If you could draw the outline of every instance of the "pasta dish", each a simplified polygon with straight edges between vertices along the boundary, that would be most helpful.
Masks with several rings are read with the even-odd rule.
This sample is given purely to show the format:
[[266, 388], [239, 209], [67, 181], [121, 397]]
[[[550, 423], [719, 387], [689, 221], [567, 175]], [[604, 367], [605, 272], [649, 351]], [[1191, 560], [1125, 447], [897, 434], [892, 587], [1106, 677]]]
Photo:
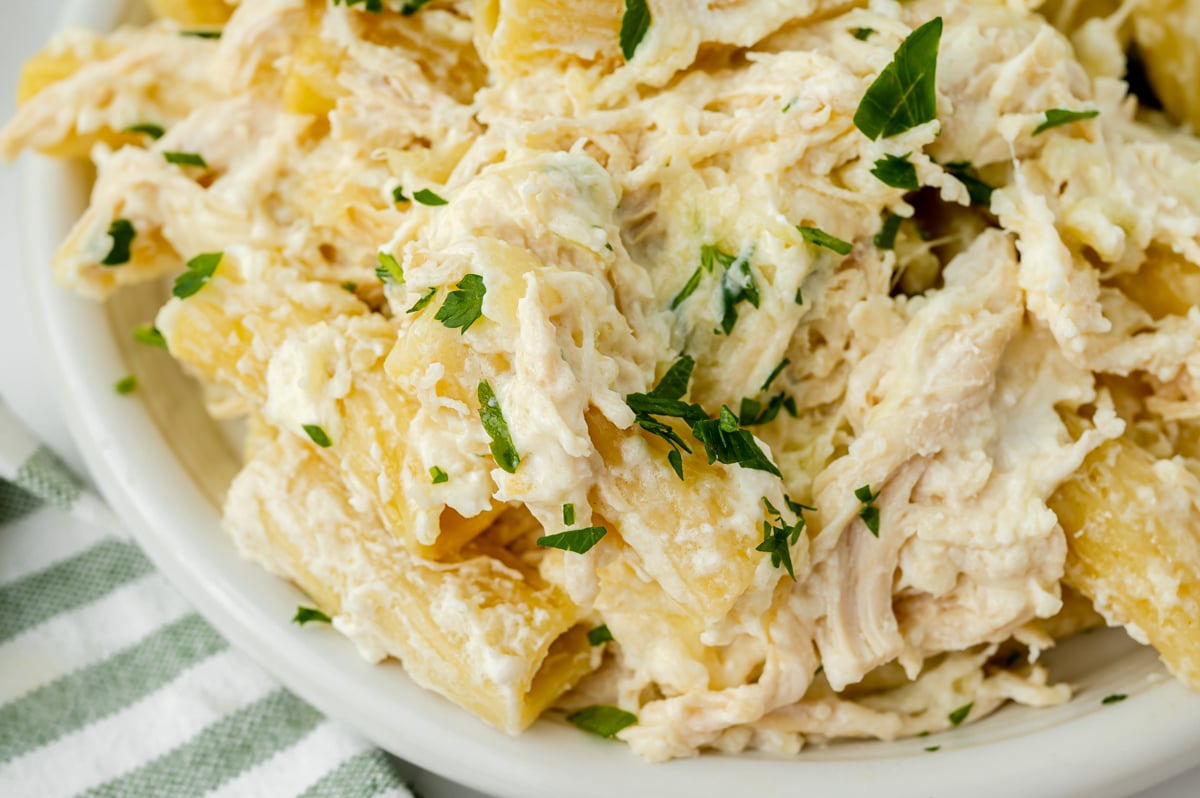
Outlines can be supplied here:
[[18, 112], [0, 135], [0, 155], [30, 150], [95, 164], [91, 202], [52, 263], [60, 284], [100, 301], [135, 283], [163, 284], [163, 308], [130, 335], [167, 351], [199, 383], [214, 418], [245, 420], [244, 466], [224, 498], [225, 527], [242, 553], [311, 596], [296, 622], [329, 622], [370, 661], [397, 658], [411, 677], [509, 734], [545, 715], [623, 742], [648, 761], [744, 749], [786, 754], [833, 739], [910, 737], [978, 721], [1009, 701], [1039, 708], [1069, 701], [1072, 688], [1051, 678], [1040, 655], [1062, 638], [1104, 622], [1155, 648], [1172, 675], [1200, 690], [1200, 142], [1190, 131], [1200, 120], [1200, 13], [1168, 0], [910, 0], [149, 0], [154, 20], [107, 34], [64, 32], [23, 69]]

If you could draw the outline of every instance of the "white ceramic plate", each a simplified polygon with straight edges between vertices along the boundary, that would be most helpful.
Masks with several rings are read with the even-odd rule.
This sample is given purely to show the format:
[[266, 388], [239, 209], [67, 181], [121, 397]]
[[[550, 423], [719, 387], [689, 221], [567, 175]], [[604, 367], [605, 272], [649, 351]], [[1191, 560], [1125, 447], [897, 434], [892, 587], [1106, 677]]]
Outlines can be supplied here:
[[[368, 666], [349, 643], [330, 630], [300, 629], [289, 622], [300, 595], [294, 588], [241, 559], [220, 529], [219, 496], [237, 467], [236, 449], [203, 413], [196, 391], [165, 355], [129, 344], [128, 329], [152, 318], [163, 290], [148, 288], [127, 292], [103, 308], [55, 287], [46, 264], [86, 203], [88, 175], [85, 168], [32, 158], [23, 164], [25, 258], [42, 332], [53, 354], [61, 407], [93, 476], [158, 567], [217, 629], [307, 701], [405, 759], [457, 781], [506, 798], [610, 798], [615, 795], [758, 796], [776, 795], [1001, 798], [1036, 796], [1118, 798], [1179, 773], [1200, 761], [1200, 699], [1166, 677], [1151, 651], [1131, 645], [1120, 633], [1088, 634], [1053, 653], [1053, 674], [1076, 685], [1077, 697], [1064, 707], [1041, 711], [1010, 707], [983, 721], [944, 735], [893, 743], [854, 743], [807, 750], [796, 760], [711, 755], [652, 767], [635, 759], [624, 747], [545, 721], [517, 739], [496, 732], [439, 697], [416, 687], [396, 664]], [[73, 0], [62, 23], [107, 30], [126, 13], [126, 0]], [[112, 383], [132, 370], [140, 377], [139, 401], [115, 395]], [[1101, 697], [1112, 692], [1128, 693], [1127, 702], [1101, 707]]]

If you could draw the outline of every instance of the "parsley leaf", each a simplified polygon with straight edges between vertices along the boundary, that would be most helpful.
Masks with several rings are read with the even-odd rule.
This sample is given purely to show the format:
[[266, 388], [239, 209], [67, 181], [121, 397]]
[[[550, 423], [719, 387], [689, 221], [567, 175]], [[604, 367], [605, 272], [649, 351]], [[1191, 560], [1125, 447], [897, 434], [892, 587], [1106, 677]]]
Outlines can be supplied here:
[[315, 425], [303, 425], [303, 430], [315, 444], [322, 448], [328, 448], [332, 446], [332, 441], [322, 427]]
[[1101, 701], [1102, 705], [1109, 705], [1121, 702], [1127, 699], [1127, 694], [1114, 693], [1107, 696]]
[[973, 702], [969, 703], [956, 709], [948, 715], [948, 719], [953, 726], [958, 726], [965, 721], [973, 707]]
[[207, 169], [208, 165], [205, 160], [201, 155], [194, 153], [168, 151], [163, 153], [164, 158], [168, 163], [183, 166], [189, 166]]
[[745, 397], [741, 400], [738, 417], [741, 426], [746, 427], [762, 425], [769, 423], [777, 417], [781, 409], [786, 409], [789, 415], [795, 419], [798, 415], [794, 397], [784, 392], [780, 392], [771, 398], [765, 406], [757, 399]]
[[184, 299], [192, 296], [199, 292], [209, 281], [214, 275], [223, 258], [222, 252], [200, 254], [186, 263], [187, 270], [176, 278], [173, 289], [173, 295], [179, 298]]
[[739, 428], [738, 419], [727, 406], [723, 406], [719, 418], [696, 422], [691, 429], [694, 437], [704, 445], [709, 464], [716, 462], [729, 465], [735, 464], [749, 469], [765, 471], [779, 477], [783, 475], [758, 446], [750, 432]]
[[124, 395], [128, 395], [134, 392], [137, 387], [137, 378], [131, 375], [118, 380], [114, 385], [114, 389], [117, 394]]
[[428, 206], [443, 206], [448, 204], [447, 200], [428, 189], [422, 189], [414, 193], [413, 198], [419, 203]]
[[440, 467], [435, 465], [430, 468], [429, 471], [433, 485], [446, 483], [449, 479], [448, 473]]
[[131, 126], [124, 130], [125, 133], [145, 135], [155, 140], [162, 138], [166, 132], [164, 128], [154, 124], [144, 123]]
[[761, 392], [766, 392], [782, 371], [791, 363], [790, 359], [785, 357], [770, 373], [766, 380], [760, 389]]
[[896, 238], [904, 218], [890, 212], [888, 216], [884, 221], [879, 233], [874, 238], [874, 243], [877, 248], [884, 250], [894, 250]]
[[796, 226], [804, 240], [812, 244], [829, 249], [840, 255], [848, 255], [854, 247], [851, 243], [835, 237], [815, 227], [807, 226]]
[[593, 705], [566, 716], [566, 720], [582, 730], [606, 738], [612, 738], [620, 731], [627, 727], [637, 723], [637, 716], [613, 706], [601, 705]]
[[1099, 110], [1074, 111], [1063, 109], [1050, 109], [1045, 112], [1045, 120], [1034, 129], [1032, 135], [1036, 136], [1050, 129], [1082, 120], [1094, 118], [1100, 114]]
[[186, 37], [214, 40], [219, 40], [222, 36], [222, 31], [218, 30], [183, 30], [179, 35]]
[[318, 609], [304, 606], [298, 606], [293, 622], [301, 626], [311, 622], [317, 622], [330, 624], [332, 620], [330, 617]]
[[860, 27], [855, 30], [854, 33], [855, 38], [861, 41], [865, 41], [876, 32], [874, 29], [867, 27]]
[[722, 315], [721, 328], [725, 335], [730, 335], [738, 319], [737, 305], [745, 300], [758, 309], [760, 302], [760, 296], [749, 266], [750, 250], [740, 255], [725, 269], [721, 281]]
[[400, 13], [404, 16], [412, 16], [425, 6], [429, 4], [433, 0], [408, 0], [400, 7]]
[[898, 48], [891, 63], [883, 70], [865, 93], [854, 116], [854, 125], [870, 139], [889, 138], [936, 119], [936, 72], [938, 53], [943, 26], [942, 17], [937, 17], [913, 31]]
[[435, 315], [435, 319], [442, 322], [447, 328], [461, 328], [462, 335], [482, 316], [482, 304], [486, 291], [483, 278], [476, 274], [467, 274], [456, 284], [456, 289], [448, 294], [442, 306]]
[[436, 295], [437, 291], [437, 286], [430, 288], [413, 306], [406, 311], [407, 315], [419, 312], [432, 302]]
[[132, 338], [136, 341], [143, 344], [156, 347], [166, 351], [168, 348], [166, 340], [162, 333], [157, 327], [149, 325], [142, 325], [135, 327], [132, 331]]
[[402, 267], [394, 255], [381, 251], [377, 252], [377, 261], [379, 265], [376, 269], [376, 274], [381, 282], [385, 283], [391, 282], [397, 284], [403, 284], [405, 279]]
[[562, 506], [562, 516], [564, 525], [568, 527], [574, 525], [576, 516], [575, 509], [575, 505], [572, 503], [567, 503]]
[[107, 232], [113, 243], [110, 251], [101, 262], [101, 265], [109, 267], [123, 265], [131, 261], [131, 245], [136, 235], [136, 231], [131, 222], [125, 219], [118, 219], [112, 222]]
[[924, 752], [930, 752], [930, 753], [939, 751], [942, 747], [939, 745], [935, 745], [933, 746], [929, 746], [924, 748]]
[[358, 286], [354, 281], [345, 281], [340, 286], [343, 290], [349, 293], [353, 294], [357, 292]]
[[410, 201], [404, 194], [402, 185], [397, 185], [392, 192], [393, 201], [397, 204], [402, 203], [406, 203]]
[[620, 45], [625, 61], [631, 60], [649, 28], [652, 21], [651, 14], [646, 0], [625, 0], [625, 8], [620, 31]]
[[614, 639], [607, 625], [600, 625], [590, 630], [587, 634], [588, 641], [593, 646], [597, 646]]
[[876, 161], [871, 173], [888, 186], [909, 191], [919, 190], [920, 186], [915, 167], [909, 160], [911, 152], [902, 156], [888, 155]]
[[803, 505], [797, 505], [785, 496], [786, 501], [797, 517], [796, 524], [789, 524], [783, 519], [781, 514], [765, 496], [762, 500], [768, 513], [775, 516], [775, 523], [763, 520], [763, 541], [754, 550], [770, 554], [772, 565], [777, 568], [783, 566], [793, 581], [796, 581], [790, 548], [798, 542], [806, 524], [805, 519], [797, 507], [803, 508]]
[[967, 188], [971, 204], [985, 208], [990, 208], [992, 194], [995, 188], [982, 180], [975, 174], [971, 163], [966, 161], [959, 161], [945, 164], [943, 168], [962, 183]]
[[480, 404], [479, 413], [484, 428], [491, 439], [490, 450], [497, 465], [507, 473], [515, 473], [520, 462], [520, 457], [511, 438], [509, 430], [496, 396], [489, 382], [485, 380], [480, 382], [477, 391], [477, 397]]
[[545, 548], [553, 548], [583, 554], [590, 550], [606, 535], [607, 531], [604, 527], [593, 527], [571, 530], [556, 534], [542, 537], [537, 540], [537, 546]]
[[693, 294], [698, 287], [705, 273], [713, 273], [716, 264], [720, 264], [723, 268], [727, 268], [735, 262], [735, 256], [724, 252], [714, 245], [705, 244], [701, 246], [700, 264], [680, 291], [672, 300], [669, 306], [670, 310], [675, 310], [680, 304]]
[[875, 538], [879, 538], [880, 518], [879, 510], [874, 503], [879, 496], [878, 492], [872, 493], [869, 485], [865, 485], [855, 490], [855, 496], [863, 505], [859, 512], [859, 516]]

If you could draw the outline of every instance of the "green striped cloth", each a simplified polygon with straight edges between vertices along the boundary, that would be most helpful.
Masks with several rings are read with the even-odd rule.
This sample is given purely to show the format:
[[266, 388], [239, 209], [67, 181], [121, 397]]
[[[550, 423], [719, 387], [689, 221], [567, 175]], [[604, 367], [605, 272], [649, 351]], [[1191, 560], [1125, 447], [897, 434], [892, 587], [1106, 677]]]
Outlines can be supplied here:
[[185, 798], [196, 796], [359, 798], [411, 796], [394, 759], [336, 725], [284, 689], [219, 636], [174, 591], [135, 545], [104, 530], [111, 515], [55, 455], [34, 442], [0, 402], [0, 796], [51, 798]]

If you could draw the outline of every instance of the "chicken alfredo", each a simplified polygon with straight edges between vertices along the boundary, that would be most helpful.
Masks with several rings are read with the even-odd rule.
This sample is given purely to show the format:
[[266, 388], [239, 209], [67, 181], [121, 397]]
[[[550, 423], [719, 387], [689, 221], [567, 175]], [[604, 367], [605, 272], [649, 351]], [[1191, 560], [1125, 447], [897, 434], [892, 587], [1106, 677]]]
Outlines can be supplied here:
[[25, 67], [19, 112], [0, 137], [0, 151], [91, 157], [97, 172], [90, 205], [52, 264], [62, 284], [99, 300], [132, 283], [165, 281], [173, 294], [138, 339], [163, 347], [202, 383], [214, 416], [247, 419], [245, 465], [226, 498], [225, 526], [244, 554], [302, 587], [317, 605], [301, 618], [327, 619], [372, 661], [396, 656], [414, 679], [513, 734], [548, 712], [659, 761], [707, 750], [797, 752], [805, 743], [847, 737], [892, 739], [974, 722], [1008, 702], [1047, 707], [1070, 699], [1038, 660], [1055, 639], [1103, 619], [1156, 647], [1175, 676], [1200, 689], [1200, 310], [1200, 144], [1181, 125], [1200, 121], [1179, 75], [1191, 68], [1193, 3], [837, 0], [702, 2], [690, 0], [154, 0], [158, 21], [106, 35], [66, 32]]

